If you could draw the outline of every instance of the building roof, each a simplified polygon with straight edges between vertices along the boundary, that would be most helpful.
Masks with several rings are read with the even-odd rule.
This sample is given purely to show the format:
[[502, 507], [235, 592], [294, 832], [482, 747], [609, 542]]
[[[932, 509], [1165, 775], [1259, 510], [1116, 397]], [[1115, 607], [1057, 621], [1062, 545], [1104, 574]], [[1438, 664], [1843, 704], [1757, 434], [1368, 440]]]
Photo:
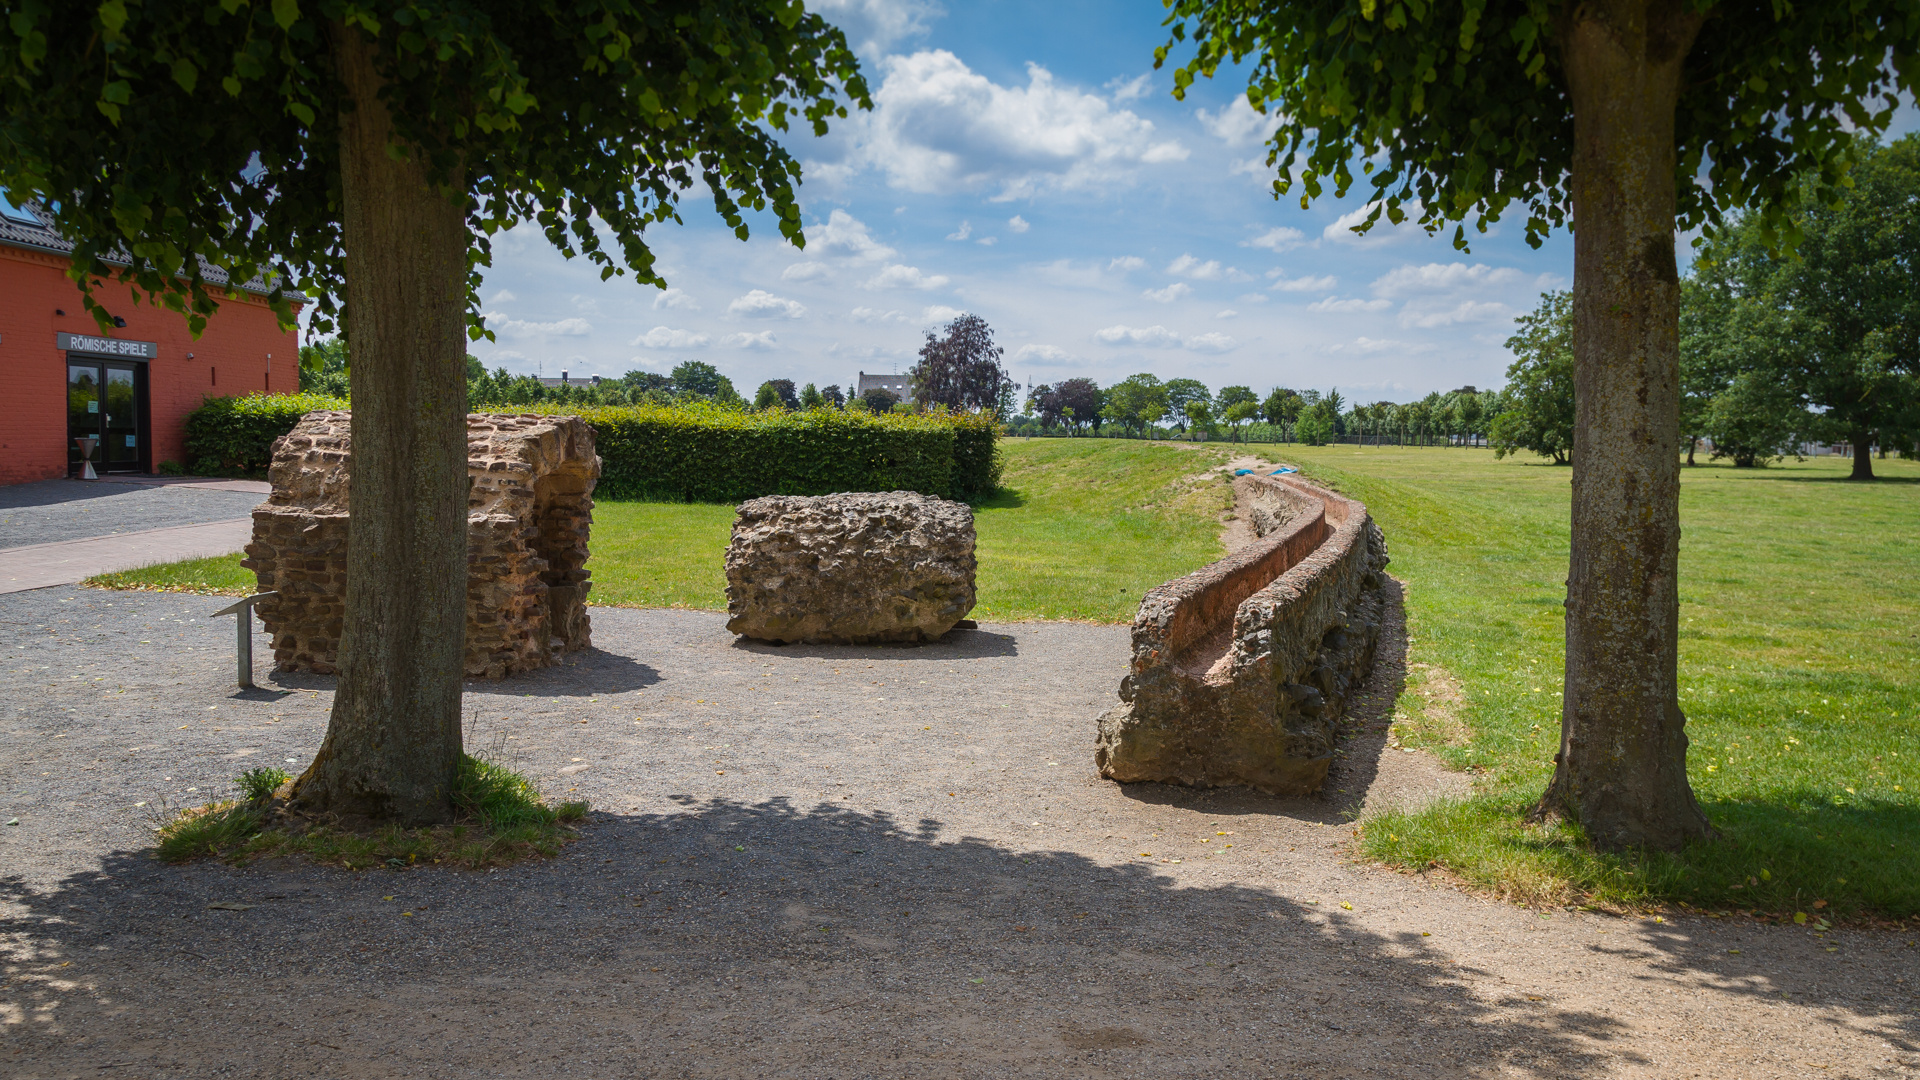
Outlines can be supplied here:
[[[0, 245], [71, 256], [76, 245], [56, 232], [52, 217], [37, 203], [30, 202], [17, 206], [0, 193]], [[224, 287], [229, 285], [228, 271], [200, 258], [202, 277], [209, 284]], [[257, 277], [236, 287], [242, 290], [261, 295], [269, 294], [273, 289], [262, 279]], [[103, 258], [108, 264], [123, 266], [130, 264], [122, 253]]]

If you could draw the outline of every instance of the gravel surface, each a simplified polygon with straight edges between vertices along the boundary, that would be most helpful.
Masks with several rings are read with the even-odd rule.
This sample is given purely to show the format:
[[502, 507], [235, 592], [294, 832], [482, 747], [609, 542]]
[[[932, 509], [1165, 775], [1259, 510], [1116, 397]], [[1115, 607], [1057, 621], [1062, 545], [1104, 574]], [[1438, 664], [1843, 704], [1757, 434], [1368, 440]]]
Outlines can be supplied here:
[[0, 940], [0, 1075], [11, 1077], [1246, 1077], [1920, 1076], [1919, 953], [1895, 935], [1532, 912], [1351, 861], [1349, 816], [1361, 798], [1406, 798], [1459, 783], [1424, 756], [1384, 748], [1382, 730], [1401, 669], [1389, 661], [1357, 711], [1328, 799], [1292, 800], [1100, 781], [1090, 767], [1092, 724], [1125, 667], [1126, 629], [1073, 624], [986, 625], [922, 648], [769, 648], [736, 644], [717, 613], [594, 608], [596, 651], [532, 677], [469, 686], [470, 746], [500, 745], [551, 792], [594, 802], [582, 839], [557, 859], [495, 871], [336, 871], [297, 863], [163, 867], [143, 852], [149, 811], [231, 790], [227, 778], [255, 763], [302, 767], [324, 731], [331, 680], [263, 677], [259, 692], [232, 690], [231, 625], [203, 617], [225, 599], [56, 588], [0, 597], [0, 822]]
[[257, 493], [206, 489], [187, 484], [156, 486], [70, 480], [54, 480], [0, 487], [0, 548], [64, 541], [168, 527], [246, 518], [265, 498]]

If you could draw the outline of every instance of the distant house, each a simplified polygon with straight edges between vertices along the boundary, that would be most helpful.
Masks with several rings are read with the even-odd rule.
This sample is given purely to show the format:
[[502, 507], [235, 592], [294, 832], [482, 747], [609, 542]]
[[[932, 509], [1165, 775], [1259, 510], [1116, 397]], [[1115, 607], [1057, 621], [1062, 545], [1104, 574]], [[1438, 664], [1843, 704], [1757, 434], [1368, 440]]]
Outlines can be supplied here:
[[869, 390], [878, 389], [891, 393], [899, 401], [909, 403], [913, 401], [909, 376], [894, 374], [870, 374], [859, 371], [853, 397], [863, 397]]
[[[104, 332], [84, 308], [77, 286], [66, 276], [74, 246], [53, 231], [51, 218], [35, 206], [17, 207], [0, 196], [0, 400], [0, 485], [83, 475], [81, 446], [91, 446], [89, 459], [97, 473], [152, 473], [162, 461], [185, 462], [184, 419], [209, 396], [299, 391], [298, 332], [281, 329], [257, 281], [226, 295], [199, 340], [192, 339], [183, 315], [147, 304], [131, 305], [123, 288], [96, 288], [120, 315], [114, 328]], [[226, 286], [225, 274], [209, 266], [208, 283]]]

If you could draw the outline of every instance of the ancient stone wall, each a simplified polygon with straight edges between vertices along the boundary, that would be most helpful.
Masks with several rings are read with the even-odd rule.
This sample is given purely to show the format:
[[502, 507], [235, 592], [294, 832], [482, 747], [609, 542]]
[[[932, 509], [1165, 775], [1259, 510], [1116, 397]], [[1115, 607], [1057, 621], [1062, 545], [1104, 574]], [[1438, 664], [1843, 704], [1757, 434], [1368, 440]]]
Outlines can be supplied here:
[[[591, 646], [590, 621], [584, 604], [590, 585], [587, 561], [595, 483], [601, 470], [590, 427], [578, 418], [475, 414], [468, 416], [469, 491], [468, 610], [465, 650], [467, 676], [497, 678], [550, 664], [557, 653]], [[316, 410], [274, 445], [270, 499], [253, 511], [254, 531], [243, 566], [255, 572], [261, 589], [279, 594], [258, 606], [282, 670], [333, 673], [344, 614], [351, 474], [349, 412]]]
[[1205, 786], [1244, 785], [1282, 796], [1317, 792], [1331, 763], [1337, 718], [1371, 668], [1383, 606], [1380, 575], [1388, 560], [1384, 538], [1362, 504], [1290, 477], [1259, 477], [1256, 522], [1265, 532], [1255, 543], [1200, 570], [1147, 592], [1133, 624], [1133, 657], [1119, 691], [1122, 703], [1099, 718], [1096, 763], [1102, 775], [1119, 781], [1162, 781]]

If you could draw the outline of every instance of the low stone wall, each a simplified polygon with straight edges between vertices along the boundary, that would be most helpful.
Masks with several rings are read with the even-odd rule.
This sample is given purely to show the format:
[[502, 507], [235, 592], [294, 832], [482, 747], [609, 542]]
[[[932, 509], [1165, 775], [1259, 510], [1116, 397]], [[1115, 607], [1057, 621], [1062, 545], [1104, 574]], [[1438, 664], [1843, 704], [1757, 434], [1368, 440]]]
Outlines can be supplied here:
[[[587, 561], [595, 483], [601, 470], [590, 427], [576, 417], [475, 415], [468, 417], [469, 492], [468, 607], [465, 649], [466, 675], [491, 679], [548, 665], [557, 653], [590, 647], [591, 630], [585, 602], [590, 585]], [[279, 594], [257, 606], [282, 670], [334, 673], [344, 615], [350, 488], [349, 412], [316, 410], [274, 444], [270, 499], [253, 511], [254, 531], [242, 565], [255, 572], [261, 590]]]
[[1388, 561], [1384, 537], [1362, 504], [1290, 477], [1258, 477], [1256, 526], [1269, 526], [1255, 543], [1198, 571], [1147, 592], [1133, 624], [1132, 668], [1120, 685], [1121, 703], [1099, 718], [1096, 763], [1102, 776], [1121, 781], [1160, 781], [1204, 786], [1245, 785], [1279, 796], [1318, 792], [1332, 759], [1337, 722], [1347, 699], [1371, 670], [1383, 608], [1381, 572]]

